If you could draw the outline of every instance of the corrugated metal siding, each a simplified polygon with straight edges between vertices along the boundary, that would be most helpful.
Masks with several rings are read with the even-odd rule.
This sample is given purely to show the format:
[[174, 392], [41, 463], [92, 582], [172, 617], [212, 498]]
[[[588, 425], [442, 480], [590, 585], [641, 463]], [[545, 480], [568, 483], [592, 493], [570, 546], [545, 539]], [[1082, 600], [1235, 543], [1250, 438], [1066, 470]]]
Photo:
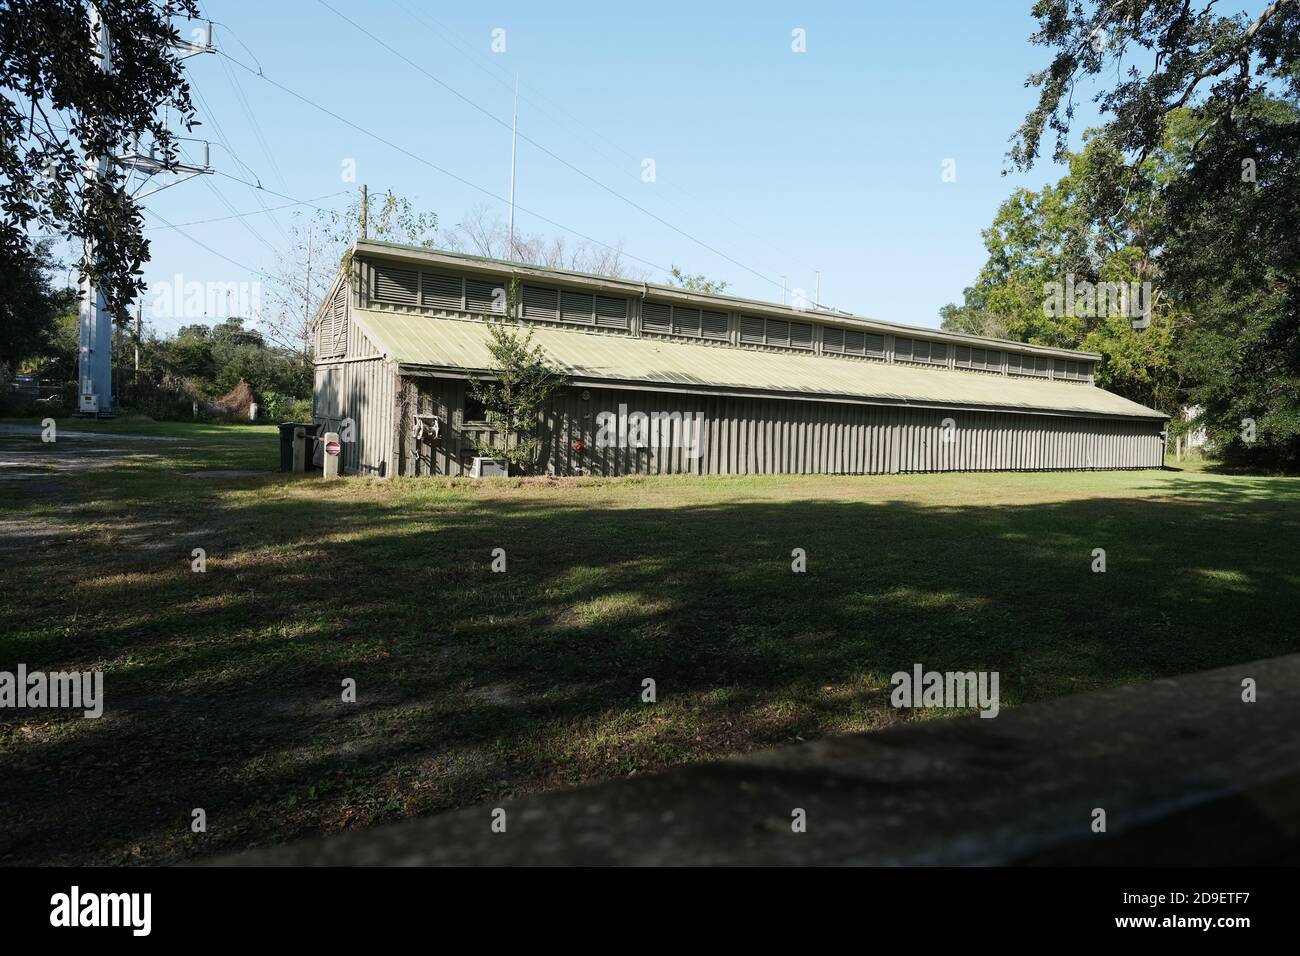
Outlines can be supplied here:
[[349, 331], [348, 338], [348, 357], [375, 358], [382, 358], [382, 353], [374, 344], [359, 328], [355, 322], [349, 316], [348, 327]]
[[[840, 473], [1157, 468], [1163, 464], [1162, 422], [1001, 413], [961, 412], [855, 404], [664, 393], [616, 389], [583, 389], [566, 389], [554, 403], [543, 428], [546, 471], [559, 475]], [[624, 403], [630, 412], [704, 414], [698, 458], [666, 441], [656, 448], [596, 447], [599, 412], [617, 412]], [[457, 475], [466, 472], [481, 431], [452, 428], [438, 446], [421, 445], [418, 457], [409, 438], [409, 418], [402, 418], [401, 474]], [[456, 426], [467, 386], [463, 380], [415, 377], [403, 380], [404, 410], [439, 415]]]
[[[394, 458], [394, 436], [399, 416], [396, 400], [397, 373], [395, 365], [379, 359], [330, 363], [318, 363], [315, 370], [314, 421], [324, 424], [321, 433], [332, 430], [342, 434], [344, 419], [351, 418], [354, 424], [354, 442], [344, 442], [341, 467], [344, 472], [377, 475], [391, 474]], [[316, 447], [315, 464], [320, 464], [319, 446]]]
[[[400, 428], [396, 433], [396, 461], [400, 462], [400, 474], [408, 476], [455, 476], [469, 474], [471, 458], [480, 453], [478, 442], [491, 439], [491, 432], [485, 428], [464, 425], [461, 419], [469, 384], [463, 379], [402, 378], [399, 392]], [[422, 442], [417, 444], [412, 437], [412, 415], [437, 415], [448, 425], [437, 443]]]

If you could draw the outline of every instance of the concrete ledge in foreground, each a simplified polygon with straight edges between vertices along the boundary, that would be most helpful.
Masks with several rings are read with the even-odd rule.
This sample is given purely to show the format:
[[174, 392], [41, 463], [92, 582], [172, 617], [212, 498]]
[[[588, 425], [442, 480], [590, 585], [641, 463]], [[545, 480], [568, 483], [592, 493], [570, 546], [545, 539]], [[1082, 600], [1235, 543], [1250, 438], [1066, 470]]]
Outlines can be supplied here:
[[[928, 865], [1008, 864], [1235, 865], [1300, 861], [1300, 658], [1298, 654], [1002, 711], [998, 717], [919, 721], [873, 733], [826, 739], [711, 764], [505, 802], [507, 832], [492, 833], [490, 806], [243, 853], [216, 861], [216, 865]], [[1106, 809], [1107, 834], [1092, 833], [1093, 808]], [[1257, 703], [1242, 702], [1242, 679], [1257, 681]], [[806, 810], [807, 832], [791, 832], [792, 809]]]

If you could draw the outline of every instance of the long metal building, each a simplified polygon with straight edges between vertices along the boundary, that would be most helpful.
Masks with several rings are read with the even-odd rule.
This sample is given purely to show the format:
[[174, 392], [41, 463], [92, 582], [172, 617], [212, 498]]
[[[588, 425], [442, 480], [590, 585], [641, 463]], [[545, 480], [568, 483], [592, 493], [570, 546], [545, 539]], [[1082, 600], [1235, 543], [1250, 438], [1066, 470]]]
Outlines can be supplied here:
[[[827, 473], [1158, 468], [1163, 464], [1166, 415], [1094, 386], [1093, 372], [1100, 355], [955, 334], [815, 310], [419, 248], [359, 240], [315, 321], [315, 420], [344, 435], [343, 471], [377, 475], [464, 475], [492, 433], [468, 387], [469, 375], [490, 376], [489, 321], [515, 322], [533, 328], [534, 340], [569, 381], [539, 424], [544, 450], [538, 469], [557, 475]], [[511, 287], [517, 290], [515, 315], [506, 315]]]

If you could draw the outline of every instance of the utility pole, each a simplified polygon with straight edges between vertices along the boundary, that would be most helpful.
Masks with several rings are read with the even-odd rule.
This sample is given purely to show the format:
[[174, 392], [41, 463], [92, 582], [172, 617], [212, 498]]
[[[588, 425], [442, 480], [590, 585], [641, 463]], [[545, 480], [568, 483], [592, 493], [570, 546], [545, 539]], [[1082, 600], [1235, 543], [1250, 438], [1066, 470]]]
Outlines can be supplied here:
[[782, 305], [785, 305], [787, 301], [787, 288], [786, 275], [781, 275], [782, 295]]
[[814, 305], [820, 308], [820, 271], [815, 271], [815, 288]]
[[[83, 267], [86, 277], [82, 282], [79, 311], [79, 346], [78, 369], [79, 391], [78, 414], [109, 418], [113, 413], [112, 373], [113, 323], [104, 298], [90, 274], [97, 255], [93, 242], [86, 241], [83, 251]], [[176, 164], [168, 165], [151, 156], [139, 155], [138, 144], [131, 154], [110, 158], [126, 168], [142, 171], [149, 175], [162, 171], [188, 173], [187, 178], [212, 171], [208, 164], [208, 148], [205, 142], [203, 167]], [[94, 60], [102, 73], [112, 72], [110, 40], [108, 28], [95, 1], [90, 0], [87, 9]], [[83, 205], [93, 183], [107, 174], [110, 156], [93, 156], [88, 152], [85, 158]], [[189, 54], [213, 52], [211, 26], [209, 21], [204, 44], [196, 44], [175, 40], [170, 45]]]
[[360, 195], [359, 236], [362, 240], [367, 238], [368, 220], [368, 190], [366, 184], [362, 184]]
[[[81, 283], [79, 317], [79, 412], [92, 415], [110, 415], [112, 409], [111, 380], [112, 322], [103, 298], [90, 273], [97, 254], [93, 244], [87, 240], [83, 252], [83, 271], [87, 274]], [[102, 73], [111, 71], [111, 63], [108, 30], [94, 2], [87, 5], [94, 59]], [[86, 191], [107, 172], [107, 158], [86, 153], [84, 175]]]
[[508, 227], [508, 240], [507, 259], [513, 261], [514, 257], [514, 222], [517, 138], [518, 88], [519, 78], [517, 73], [516, 78], [512, 124], [511, 170]]

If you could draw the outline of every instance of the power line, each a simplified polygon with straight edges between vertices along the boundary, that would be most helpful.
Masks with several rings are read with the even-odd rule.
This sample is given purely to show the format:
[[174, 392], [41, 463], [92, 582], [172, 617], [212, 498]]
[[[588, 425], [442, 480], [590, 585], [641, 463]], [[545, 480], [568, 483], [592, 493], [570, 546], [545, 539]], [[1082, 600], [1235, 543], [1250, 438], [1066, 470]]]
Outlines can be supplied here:
[[237, 218], [277, 211], [296, 206], [308, 206], [323, 212], [331, 212], [326, 207], [314, 205], [318, 201], [346, 194], [348, 190], [342, 190], [337, 192], [316, 197], [310, 200], [296, 200], [266, 209], [253, 210], [231, 216], [225, 216], [180, 223], [175, 226], [162, 226], [150, 228], [176, 228], [182, 226], [200, 225], [226, 221]]
[[[260, 178], [252, 169], [238, 154], [234, 149], [230, 139], [226, 134], [219, 120], [196, 84], [191, 85], [212, 124], [222, 145], [239, 166], [258, 183], [260, 189]], [[274, 216], [271, 216], [271, 222], [286, 243], [290, 241], [286, 233]], [[266, 203], [260, 195], [255, 195], [255, 199], [261, 207], [266, 208]]]
[[[356, 123], [240, 61], [224, 51], [218, 50], [219, 54], [274, 87], [351, 128], [400, 153], [504, 205], [508, 200], [495, 193]], [[517, 204], [516, 209], [552, 226], [666, 274], [670, 271], [658, 264], [634, 255]]]
[[205, 180], [210, 189], [223, 206], [232, 214], [232, 218], [238, 219], [241, 225], [255, 239], [268, 249], [273, 255], [277, 253], [277, 249], [243, 217], [239, 215], [234, 206], [220, 191], [212, 181]]
[[[258, 181], [247, 181], [220, 170], [213, 170], [217, 175], [245, 185], [275, 197], [287, 200], [289, 205], [310, 205], [312, 201], [298, 200], [287, 194], [281, 193], [264, 186]], [[341, 190], [319, 198], [329, 198], [349, 192], [349, 190]], [[314, 207], [322, 211], [329, 212], [330, 210], [319, 207]]]
[[238, 100], [250, 122], [257, 140], [270, 165], [272, 171], [282, 186], [287, 188], [287, 183], [253, 110], [234, 72], [225, 61], [219, 61], [236, 94]]
[[184, 231], [180, 225], [169, 222], [165, 217], [153, 210], [149, 210], [149, 214], [162, 221], [165, 226], [174, 230], [179, 234], [213, 255], [232, 265], [270, 281], [276, 281], [273, 277], [257, 269], [232, 259], [216, 250]]
[[[711, 207], [709, 203], [691, 191], [669, 179], [663, 180], [656, 179], [656, 183], [662, 183], [681, 193], [692, 205], [691, 210], [667, 196], [656, 193], [656, 197], [678, 209], [689, 213], [693, 209], [704, 209], [722, 221], [744, 232], [787, 259], [792, 260], [800, 258], [785, 248], [756, 233], [752, 228]], [[456, 41], [452, 30], [432, 16], [427, 20], [398, 0], [390, 0], [393, 4], [414, 20], [439, 36], [466, 60], [507, 89], [512, 87], [513, 80], [503, 72], [486, 66]], [[537, 95], [551, 104], [555, 112], [550, 111], [528, 95], [519, 97], [535, 107], [544, 115], [559, 123], [568, 123], [572, 129], [585, 131], [636, 163], [642, 162], [639, 158], [594, 128], [584, 123], [561, 105], [534, 87]], [[626, 176], [639, 182], [639, 177], [586, 139], [586, 145]], [[816, 272], [811, 266], [805, 264], [804, 268]], [[566, 119], [555, 116], [556, 111]]]
[[[555, 160], [618, 199], [715, 255], [767, 282], [779, 286], [781, 283], [761, 273], [709, 244], [620, 193], [554, 152], [541, 143], [521, 132], [519, 136]], [[512, 129], [511, 125], [464, 95], [341, 12], [324, 0], [317, 0], [321, 5], [419, 72], [473, 108], [507, 129]]]

